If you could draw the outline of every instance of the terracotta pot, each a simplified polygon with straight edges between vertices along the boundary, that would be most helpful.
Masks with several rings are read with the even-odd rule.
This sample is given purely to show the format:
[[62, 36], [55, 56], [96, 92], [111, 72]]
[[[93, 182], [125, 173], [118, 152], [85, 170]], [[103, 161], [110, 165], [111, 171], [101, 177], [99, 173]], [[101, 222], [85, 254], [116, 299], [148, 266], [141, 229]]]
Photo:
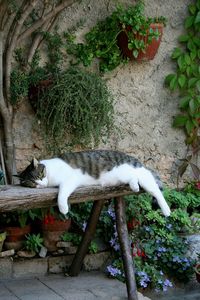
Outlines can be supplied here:
[[25, 239], [25, 235], [26, 235], [31, 232], [31, 226], [30, 224], [23, 227], [11, 227], [13, 226], [5, 227], [4, 229], [7, 234], [5, 242], [5, 248], [9, 250], [9, 249], [13, 249], [18, 250], [23, 246], [23, 242]]
[[42, 227], [44, 243], [45, 246], [50, 252], [58, 250], [56, 245], [59, 240], [60, 242], [60, 237], [64, 232], [68, 231], [71, 225], [71, 219], [68, 219], [63, 221], [61, 220], [55, 220], [51, 223], [44, 224], [43, 222]]
[[[151, 28], [155, 31], [156, 30], [158, 30], [160, 34], [158, 39], [153, 38], [152, 42], [148, 45], [146, 47], [145, 52], [139, 51], [138, 57], [136, 59], [133, 55], [133, 50], [130, 50], [128, 47], [128, 37], [126, 33], [126, 31], [122, 31], [118, 36], [118, 45], [120, 48], [124, 56], [129, 58], [132, 60], [134, 59], [138, 61], [145, 61], [152, 60], [155, 56], [158, 50], [161, 40], [163, 32], [163, 24], [157, 23], [153, 24], [151, 24], [150, 27]], [[142, 36], [136, 35], [137, 39], [144, 40], [145, 44], [147, 44], [148, 36], [148, 31], [146, 36]], [[127, 31], [132, 30], [128, 28]]]
[[196, 265], [195, 268], [196, 278], [199, 283], [200, 283], [200, 263]]

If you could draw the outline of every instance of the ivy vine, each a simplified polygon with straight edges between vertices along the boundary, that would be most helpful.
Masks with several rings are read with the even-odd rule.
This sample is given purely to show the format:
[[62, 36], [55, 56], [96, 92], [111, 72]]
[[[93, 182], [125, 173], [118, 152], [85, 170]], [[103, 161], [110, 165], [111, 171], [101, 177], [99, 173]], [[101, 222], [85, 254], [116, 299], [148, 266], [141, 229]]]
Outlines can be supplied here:
[[174, 118], [173, 125], [175, 127], [183, 128], [186, 134], [186, 144], [192, 145], [193, 148], [198, 147], [200, 139], [199, 133], [200, 119], [200, 0], [196, 1], [188, 6], [189, 14], [185, 20], [184, 25], [185, 29], [185, 33], [179, 37], [180, 47], [175, 48], [171, 57], [176, 63], [176, 72], [167, 76], [166, 79], [166, 83], [170, 90], [173, 91], [178, 90], [180, 97], [179, 107], [181, 112]]

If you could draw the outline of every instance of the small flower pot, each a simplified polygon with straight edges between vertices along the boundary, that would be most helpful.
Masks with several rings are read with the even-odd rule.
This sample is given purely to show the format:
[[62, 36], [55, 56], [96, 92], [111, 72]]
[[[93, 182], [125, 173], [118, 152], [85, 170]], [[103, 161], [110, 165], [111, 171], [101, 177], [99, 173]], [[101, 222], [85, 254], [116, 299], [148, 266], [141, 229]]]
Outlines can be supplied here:
[[198, 264], [196, 264], [195, 268], [196, 278], [199, 283], [200, 283], [200, 263]]
[[[149, 45], [147, 44], [148, 38], [148, 30], [146, 36], [140, 36], [136, 34], [136, 38], [140, 40], [144, 40], [144, 42], [146, 45], [145, 51], [140, 51], [136, 59], [133, 55], [133, 50], [128, 49], [128, 37], [126, 31], [122, 31], [118, 36], [118, 45], [121, 50], [123, 55], [126, 57], [130, 58], [132, 60], [134, 59], [138, 61], [146, 61], [154, 59], [160, 45], [161, 40], [163, 32], [163, 24], [158, 23], [154, 23], [150, 25], [150, 28], [154, 30], [154, 31], [158, 30], [159, 34], [160, 34], [158, 38], [158, 39], [153, 38], [151, 43]], [[128, 28], [127, 31], [131, 31], [131, 28]]]
[[45, 247], [49, 250], [48, 251], [52, 252], [57, 250], [57, 246], [56, 245], [59, 240], [60, 242], [60, 237], [64, 232], [68, 231], [71, 225], [71, 219], [68, 219], [63, 221], [61, 220], [55, 220], [51, 223], [46, 223], [48, 224], [43, 223], [42, 225], [42, 229], [44, 242]]
[[13, 249], [18, 250], [23, 247], [23, 242], [25, 239], [25, 235], [26, 235], [31, 232], [31, 226], [29, 225], [27, 225], [23, 227], [11, 227], [13, 226], [6, 227], [4, 228], [6, 232], [7, 236], [6, 237], [5, 244], [5, 248], [8, 250]]

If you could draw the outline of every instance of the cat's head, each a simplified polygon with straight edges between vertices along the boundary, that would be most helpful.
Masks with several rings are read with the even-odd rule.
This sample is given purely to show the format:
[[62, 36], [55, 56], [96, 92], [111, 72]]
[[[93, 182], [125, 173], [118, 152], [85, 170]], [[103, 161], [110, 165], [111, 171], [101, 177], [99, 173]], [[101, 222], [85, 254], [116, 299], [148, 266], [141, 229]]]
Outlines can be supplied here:
[[46, 175], [45, 166], [42, 164], [41, 164], [34, 158], [24, 171], [21, 172], [18, 176], [20, 180], [20, 184], [23, 186], [35, 188], [38, 184], [38, 181], [41, 181]]

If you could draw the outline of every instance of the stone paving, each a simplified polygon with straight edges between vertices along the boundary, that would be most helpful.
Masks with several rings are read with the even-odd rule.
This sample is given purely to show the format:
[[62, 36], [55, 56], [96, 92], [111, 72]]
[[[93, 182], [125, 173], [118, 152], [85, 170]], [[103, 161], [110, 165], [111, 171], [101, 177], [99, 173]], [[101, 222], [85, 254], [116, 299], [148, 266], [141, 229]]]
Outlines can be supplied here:
[[[126, 285], [114, 279], [110, 279], [101, 272], [92, 272], [83, 272], [77, 277], [65, 277], [62, 275], [52, 275], [27, 279], [11, 279], [7, 280], [5, 279], [0, 281], [0, 299], [3, 300], [77, 300], [123, 300], [127, 299]], [[156, 294], [153, 292], [149, 292], [144, 296], [139, 292], [139, 300], [158, 300], [156, 299], [165, 300], [200, 300], [200, 285], [193, 284], [185, 288], [173, 289], [168, 293], [160, 294]]]

